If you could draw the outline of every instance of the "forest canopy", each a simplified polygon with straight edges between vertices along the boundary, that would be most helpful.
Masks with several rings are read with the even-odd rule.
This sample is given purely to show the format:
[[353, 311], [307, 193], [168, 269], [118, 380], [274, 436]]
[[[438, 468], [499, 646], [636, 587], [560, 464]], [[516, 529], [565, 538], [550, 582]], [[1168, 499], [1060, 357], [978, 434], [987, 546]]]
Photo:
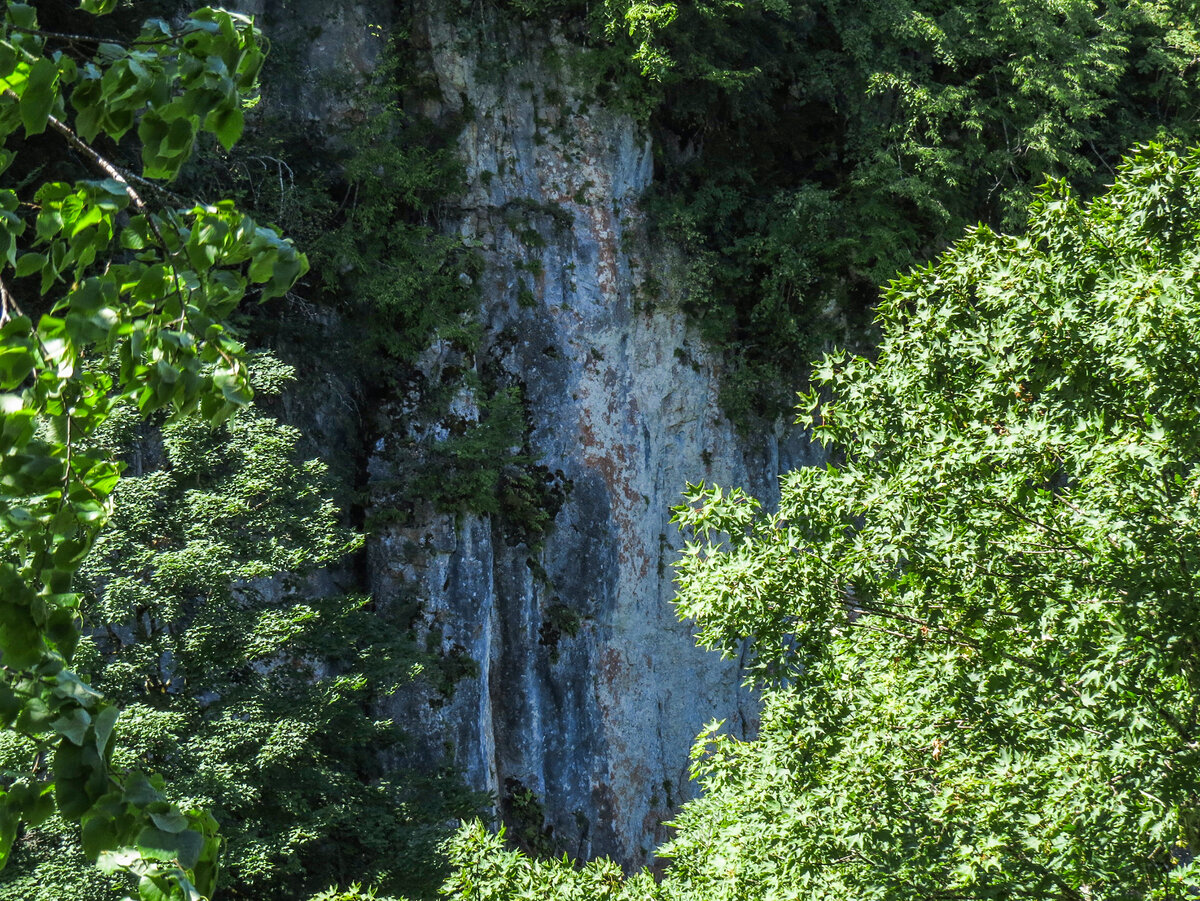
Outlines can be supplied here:
[[1046, 178], [1065, 179], [1086, 198], [1105, 190], [1128, 148], [1150, 141], [1200, 140], [1200, 97], [1194, 83], [1200, 52], [1200, 21], [1193, 3], [1174, 0], [1013, 0], [966, 3], [941, 0], [883, 0], [871, 3], [697, 0], [677, 3], [612, 3], [604, 5], [610, 29], [629, 32], [657, 81], [637, 93], [657, 139], [658, 179], [648, 204], [665, 236], [686, 248], [693, 269], [687, 306], [706, 336], [730, 361], [721, 403], [738, 419], [786, 414], [809, 361], [831, 345], [865, 348], [879, 340], [872, 316], [880, 285], [911, 265], [926, 263], [977, 222], [1013, 233], [1023, 227], [1028, 205]]

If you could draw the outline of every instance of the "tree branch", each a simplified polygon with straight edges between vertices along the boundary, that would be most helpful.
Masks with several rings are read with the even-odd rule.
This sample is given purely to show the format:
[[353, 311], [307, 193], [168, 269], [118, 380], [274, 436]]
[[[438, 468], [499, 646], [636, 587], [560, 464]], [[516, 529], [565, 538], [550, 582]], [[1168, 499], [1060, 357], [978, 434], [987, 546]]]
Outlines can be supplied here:
[[12, 313], [15, 312], [17, 316], [23, 316], [24, 314], [17, 302], [2, 280], [0, 280], [0, 325], [7, 323], [12, 317]]

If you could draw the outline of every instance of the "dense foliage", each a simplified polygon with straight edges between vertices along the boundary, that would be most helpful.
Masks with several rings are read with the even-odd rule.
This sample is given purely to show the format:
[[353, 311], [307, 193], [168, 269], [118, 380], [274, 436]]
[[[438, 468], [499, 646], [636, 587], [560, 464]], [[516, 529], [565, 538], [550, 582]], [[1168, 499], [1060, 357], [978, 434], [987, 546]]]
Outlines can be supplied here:
[[[403, 739], [396, 727], [370, 713], [371, 698], [397, 690], [421, 665], [423, 656], [402, 633], [382, 634], [364, 598], [332, 594], [320, 568], [339, 562], [358, 540], [338, 524], [321, 462], [296, 460], [297, 432], [250, 408], [218, 431], [190, 419], [168, 423], [159, 441], [144, 434], [131, 414], [111, 421], [105, 433], [113, 452], [132, 456], [132, 473], [119, 483], [112, 518], [84, 566], [85, 616], [92, 638], [76, 654], [94, 686], [123, 707], [123, 740], [117, 763], [151, 765], [163, 772], [172, 796], [210, 811], [220, 822], [225, 843], [221, 896], [292, 901], [324, 887], [358, 880], [427, 895], [441, 878], [432, 848], [446, 822], [475, 810], [471, 797], [437, 773], [382, 773], [379, 757]], [[0, 898], [21, 901], [111, 898], [111, 884], [82, 859], [68, 829], [58, 828], [29, 835], [0, 883]], [[288, 369], [261, 357], [251, 368], [258, 403], [279, 392]], [[21, 747], [10, 747], [2, 765], [10, 769]]]
[[[879, 315], [884, 339], [875, 358], [829, 356], [817, 369], [808, 422], [839, 462], [787, 475], [779, 510], [770, 514], [739, 490], [695, 489], [676, 516], [694, 537], [679, 567], [681, 614], [697, 619], [704, 644], [734, 652], [750, 637], [764, 702], [761, 732], [752, 742], [708, 732], [697, 746], [695, 765], [706, 794], [685, 808], [663, 853], [674, 861], [656, 896], [719, 899], [1015, 898], [1182, 899], [1199, 890], [1200, 683], [1196, 573], [1200, 571], [1200, 413], [1200, 151], [1179, 156], [1152, 145], [1128, 160], [1113, 190], [1087, 206], [1059, 181], [1040, 193], [1021, 238], [978, 227], [937, 261], [889, 284]], [[588, 873], [506, 856], [476, 832], [461, 835], [451, 898], [579, 897]], [[632, 890], [613, 881], [608, 898]]]
[[513, 0], [524, 13], [588, 22], [587, 34], [617, 39], [620, 52], [633, 52], [652, 78], [632, 83], [614, 62], [606, 76], [620, 78], [627, 103], [651, 121], [659, 157], [653, 218], [674, 243], [683, 242], [691, 261], [689, 309], [731, 363], [722, 403], [741, 419], [784, 412], [804, 374], [800, 367], [830, 341], [874, 341], [871, 314], [879, 286], [899, 270], [929, 259], [977, 221], [1010, 230], [1020, 228], [1031, 196], [1047, 177], [1066, 178], [1087, 197], [1109, 184], [1119, 157], [1137, 143], [1170, 137], [1195, 141], [1200, 108], [1194, 70], [1200, 53], [1200, 19], [1191, 0], [986, 0], [972, 3], [920, 0], [845, 3], [838, 0], [781, 0], [575, 3], [570, 0]]
[[[521, 15], [567, 18], [602, 100], [648, 118], [661, 150], [655, 222], [692, 251], [690, 309], [732, 362], [724, 403], [742, 417], [777, 413], [802, 353], [834, 336], [861, 338], [879, 280], [935, 253], [975, 220], [1015, 229], [1036, 183], [1059, 176], [1019, 238], [977, 229], [934, 266], [892, 284], [884, 306], [881, 357], [826, 359], [813, 424], [839, 455], [837, 467], [789, 476], [779, 514], [738, 493], [698, 489], [678, 516], [698, 540], [681, 566], [682, 612], [699, 620], [705, 643], [730, 650], [752, 637], [765, 699], [762, 735], [748, 743], [708, 734], [695, 759], [709, 793], [682, 813], [666, 880], [527, 859], [477, 827], [452, 845], [451, 898], [780, 898], [964, 897], [1173, 898], [1197, 890], [1194, 556], [1196, 312], [1197, 158], [1143, 151], [1109, 195], [1087, 207], [1123, 148], [1146, 137], [1196, 136], [1196, 16], [1181, 0], [840, 4], [835, 0], [608, 4], [511, 0]], [[200, 140], [230, 165], [189, 171], [184, 192], [217, 182], [306, 236], [321, 267], [306, 294], [361, 331], [354, 371], [384, 373], [369, 398], [381, 411], [402, 404], [414, 422], [377, 456], [396, 473], [372, 499], [383, 514], [406, 519], [414, 503], [504, 515], [531, 544], [551, 520], [561, 489], [529, 452], [519, 390], [474, 361], [477, 258], [443, 230], [442, 203], [462, 187], [447, 141], [460, 122], [423, 120], [404, 104], [421, 90], [394, 51], [351, 106], [346, 132], [305, 157], [310, 137], [265, 129], [247, 153], [232, 152], [264, 53], [250, 21], [218, 10], [82, 38], [114, 0], [4, 5], [0, 52], [0, 167], [9, 166], [0, 200], [0, 468], [4, 555], [0, 563], [0, 867], [25, 835], [0, 897], [198, 899], [215, 887], [221, 815], [232, 896], [280, 900], [351, 882], [423, 894], [440, 875], [425, 862], [438, 825], [472, 805], [439, 779], [379, 773], [379, 751], [402, 737], [367, 712], [368, 694], [403, 682], [419, 658], [407, 644], [374, 636], [367, 601], [338, 594], [316, 572], [356, 544], [329, 504], [320, 465], [296, 463], [295, 433], [250, 410], [220, 430], [159, 415], [198, 412], [216, 426], [250, 398], [240, 347], [223, 324], [243, 296], [281, 296], [306, 269], [303, 256], [229, 203], [184, 205], [158, 182], [174, 180]], [[448, 351], [439, 384], [422, 384], [413, 362], [436, 335]], [[366, 899], [375, 890], [350, 887], [320, 897]], [[631, 53], [652, 80], [629, 80]], [[171, 785], [125, 768], [161, 768]], [[128, 705], [116, 743], [114, 701]], [[296, 340], [263, 316], [253, 326]], [[423, 424], [449, 421], [449, 438]]]
[[[219, 842], [211, 815], [194, 808], [177, 809], [164, 798], [162, 780], [112, 767], [117, 710], [76, 676], [71, 663], [79, 638], [78, 599], [71, 582], [106, 518], [121, 466], [93, 448], [96, 433], [116, 409], [195, 411], [217, 423], [248, 398], [240, 349], [221, 323], [249, 290], [265, 298], [284, 293], [305, 269], [305, 259], [271, 229], [260, 227], [229, 203], [172, 208], [145, 199], [154, 179], [173, 179], [203, 132], [231, 147], [241, 134], [243, 95], [254, 86], [264, 55], [249, 19], [203, 8], [176, 26], [153, 19], [132, 35], [81, 36], [94, 16], [112, 11], [116, 0], [81, 0], [73, 32], [44, 30], [34, 6], [6, 1], [0, 31], [0, 162], [14, 174], [0, 193], [0, 243], [4, 271], [0, 291], [0, 471], [2, 475], [0, 589], [0, 724], [32, 747], [30, 768], [6, 772], [0, 800], [0, 865], [6, 860], [21, 823], [40, 823], [54, 812], [83, 826], [82, 847], [107, 870], [132, 872], [142, 899], [194, 899], [211, 892], [217, 879]], [[97, 149], [97, 142], [117, 142], [136, 131], [142, 167], [138, 182]], [[70, 156], [91, 168], [92, 179], [46, 180], [46, 160]]]

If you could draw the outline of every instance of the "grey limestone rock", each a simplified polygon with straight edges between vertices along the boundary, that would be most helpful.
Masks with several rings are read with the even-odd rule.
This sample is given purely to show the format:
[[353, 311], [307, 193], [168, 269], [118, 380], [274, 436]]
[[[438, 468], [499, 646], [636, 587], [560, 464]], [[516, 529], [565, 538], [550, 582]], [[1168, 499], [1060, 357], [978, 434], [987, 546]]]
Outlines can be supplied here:
[[[550, 28], [506, 19], [484, 3], [447, 15], [448, 4], [422, 0], [414, 6], [413, 37], [431, 62], [445, 111], [460, 113], [465, 123], [458, 144], [469, 187], [451, 218], [485, 258], [480, 288], [484, 342], [471, 359], [438, 342], [421, 361], [431, 379], [448, 365], [477, 367], [484, 358], [522, 389], [531, 420], [530, 444], [548, 470], [561, 472], [571, 489], [539, 548], [513, 541], [490, 516], [439, 514], [418, 505], [417, 518], [377, 529], [368, 546], [368, 582], [382, 611], [416, 611], [418, 625], [461, 669], [451, 692], [431, 678], [423, 691], [407, 690], [384, 705], [415, 735], [411, 756], [433, 762], [448, 754], [474, 787], [492, 792], [501, 806], [526, 789], [540, 798], [554, 844], [574, 857], [611, 856], [629, 868], [653, 863], [653, 848], [667, 836], [663, 823], [695, 790], [688, 780], [688, 754], [697, 732], [715, 718], [740, 735], [755, 730], [756, 701], [743, 687], [739, 663], [695, 648], [692, 626], [675, 618], [671, 562], [682, 544], [669, 515], [689, 481], [741, 485], [769, 503], [777, 498], [777, 474], [815, 458], [803, 436], [781, 425], [750, 436], [739, 434], [716, 404], [722, 363], [705, 349], [680, 310], [678, 252], [649, 242], [638, 200], [652, 179], [652, 146], [634, 118], [607, 108], [570, 74], [575, 45]], [[377, 23], [389, 21], [391, 6], [378, 0], [329, 9], [305, 0], [255, 0], [258, 6], [290, 6], [285, 31], [300, 40], [307, 26], [321, 29], [297, 56], [310, 68], [367, 67], [378, 51]], [[381, 485], [392, 475], [383, 437], [367, 468], [372, 480]], [[308, 112], [336, 116], [337, 104], [318, 92]], [[476, 416], [469, 390], [455, 399], [457, 417]], [[425, 428], [396, 415], [395, 430]]]

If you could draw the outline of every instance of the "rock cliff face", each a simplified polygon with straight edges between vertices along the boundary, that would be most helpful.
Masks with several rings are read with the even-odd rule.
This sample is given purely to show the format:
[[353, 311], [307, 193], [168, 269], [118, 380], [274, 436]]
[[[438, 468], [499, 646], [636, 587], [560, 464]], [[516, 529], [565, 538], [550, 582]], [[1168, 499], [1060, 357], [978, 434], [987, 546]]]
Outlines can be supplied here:
[[[743, 437], [721, 416], [716, 403], [720, 366], [685, 324], [672, 274], [680, 268], [670, 249], [651, 247], [637, 201], [652, 177], [652, 146], [632, 118], [607, 109], [571, 76], [575, 45], [543, 26], [507, 21], [477, 4], [453, 22], [442, 4], [429, 0], [415, 8], [412, 36], [428, 56], [445, 106], [466, 121], [458, 143], [469, 186], [455, 223], [487, 261], [480, 285], [484, 339], [473, 355], [438, 344], [424, 356], [425, 375], [435, 381], [448, 369], [489, 367], [521, 387], [529, 416], [531, 448], [570, 485], [562, 507], [540, 547], [529, 547], [486, 516], [424, 514], [416, 523], [382, 528], [369, 541], [369, 587], [385, 611], [418, 601], [421, 625], [452, 659], [474, 661], [449, 698], [434, 688], [393, 698], [388, 711], [408, 722], [417, 738], [413, 754], [435, 760], [448, 750], [474, 787], [492, 791], [509, 819], [539, 819], [530, 797], [539, 799], [555, 845], [575, 856], [610, 855], [629, 867], [649, 863], [667, 817], [691, 794], [686, 759], [696, 733], [712, 718], [725, 718], [736, 733], [755, 729], [756, 704], [740, 686], [739, 664], [694, 648], [691, 627], [673, 615], [671, 563], [680, 543], [668, 512], [689, 480], [742, 485], [766, 500], [774, 499], [777, 473], [810, 461], [807, 444], [780, 431]], [[325, 51], [307, 50], [310, 66], [370, 65], [370, 24], [386, 23], [386, 3], [376, 9], [357, 4], [321, 21]], [[391, 476], [384, 435], [368, 471], [380, 485]], [[291, 9], [288, 30], [303, 38], [304, 9]], [[456, 401], [459, 414], [470, 419], [474, 398], [465, 390]], [[396, 418], [397, 433], [414, 426]], [[337, 111], [321, 100], [323, 116]]]

